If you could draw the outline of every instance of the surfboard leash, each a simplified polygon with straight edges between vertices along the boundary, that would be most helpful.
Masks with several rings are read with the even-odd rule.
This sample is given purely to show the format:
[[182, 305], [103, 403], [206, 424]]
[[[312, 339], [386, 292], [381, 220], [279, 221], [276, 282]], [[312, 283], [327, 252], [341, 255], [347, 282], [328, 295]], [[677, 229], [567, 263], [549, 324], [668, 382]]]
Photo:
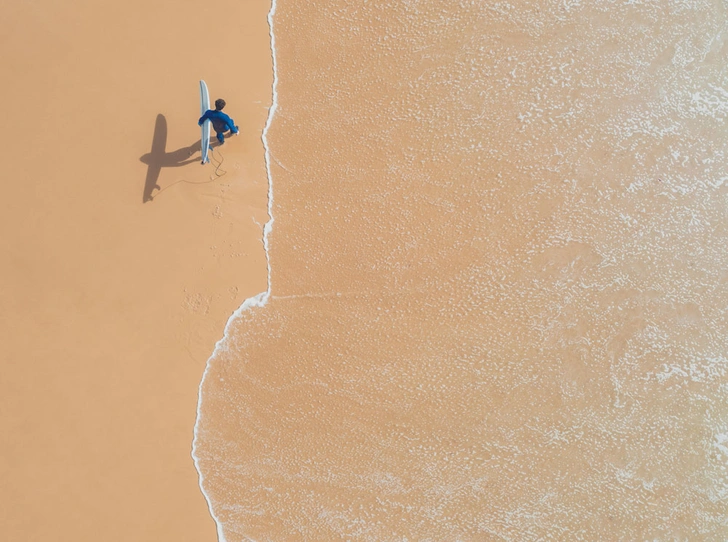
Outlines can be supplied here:
[[221, 166], [224, 160], [224, 157], [221, 152], [217, 151], [221, 158], [217, 162], [212, 159], [216, 152], [213, 147], [210, 147], [211, 154], [210, 155], [210, 162], [216, 167], [214, 172], [209, 181], [189, 181], [185, 179], [180, 179], [161, 189], [154, 195], [150, 196], [150, 201], [157, 197], [163, 192], [177, 184], [181, 183], [192, 184], [208, 184], [214, 182], [227, 173], [227, 171], [221, 169]]
[[[224, 160], [224, 157], [220, 151], [215, 151], [215, 147], [210, 147], [211, 154], [210, 157], [210, 161], [215, 167], [214, 174], [215, 178], [219, 178], [227, 173], [227, 171], [221, 169], [221, 166]], [[220, 157], [219, 161], [216, 163], [213, 159], [217, 153], [219, 153]]]

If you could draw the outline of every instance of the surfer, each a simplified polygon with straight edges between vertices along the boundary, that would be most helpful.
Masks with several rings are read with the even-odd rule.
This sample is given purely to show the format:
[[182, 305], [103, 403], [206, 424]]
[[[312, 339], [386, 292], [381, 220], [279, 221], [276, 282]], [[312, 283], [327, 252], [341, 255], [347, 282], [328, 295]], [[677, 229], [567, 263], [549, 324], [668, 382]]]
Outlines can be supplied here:
[[224, 138], [225, 133], [229, 131], [231, 135], [238, 135], [238, 128], [234, 123], [233, 119], [222, 111], [226, 104], [225, 100], [221, 99], [217, 99], [215, 102], [215, 110], [207, 110], [199, 120], [198, 125], [202, 125], [205, 120], [211, 120], [212, 126], [216, 133], [218, 141], [222, 144], [224, 144], [225, 136]]

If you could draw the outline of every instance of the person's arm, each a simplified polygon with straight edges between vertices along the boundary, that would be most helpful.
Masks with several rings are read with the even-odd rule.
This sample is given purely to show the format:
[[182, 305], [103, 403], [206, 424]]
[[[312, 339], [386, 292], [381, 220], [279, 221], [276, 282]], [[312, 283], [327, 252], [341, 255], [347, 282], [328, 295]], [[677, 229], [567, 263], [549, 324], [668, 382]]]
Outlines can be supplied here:
[[210, 117], [209, 115], [211, 111], [209, 110], [205, 112], [205, 113], [198, 121], [198, 126], [201, 126], [206, 119], [207, 121]]
[[238, 134], [238, 128], [235, 124], [232, 118], [226, 115], [226, 120], [225, 118], [227, 128], [234, 134]]

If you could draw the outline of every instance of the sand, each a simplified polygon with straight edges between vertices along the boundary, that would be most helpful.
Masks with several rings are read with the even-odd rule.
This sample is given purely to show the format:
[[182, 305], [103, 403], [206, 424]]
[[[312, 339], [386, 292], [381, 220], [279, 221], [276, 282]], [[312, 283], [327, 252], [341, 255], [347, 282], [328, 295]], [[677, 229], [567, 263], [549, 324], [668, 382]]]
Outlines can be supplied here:
[[[266, 272], [261, 225], [266, 221], [267, 185], [261, 136], [270, 104], [272, 75], [266, 0], [205, 3], [152, 1], [104, 2], [38, 2], [6, 4], [0, 26], [0, 64], [4, 82], [0, 94], [5, 110], [2, 228], [0, 356], [4, 363], [0, 388], [0, 529], [5, 540], [212, 541], [217, 538], [190, 454], [199, 383], [205, 363], [229, 316], [244, 299], [266, 289]], [[224, 97], [241, 133], [215, 154], [224, 159], [220, 169], [199, 163], [198, 84], [199, 78], [207, 80], [213, 98]]]

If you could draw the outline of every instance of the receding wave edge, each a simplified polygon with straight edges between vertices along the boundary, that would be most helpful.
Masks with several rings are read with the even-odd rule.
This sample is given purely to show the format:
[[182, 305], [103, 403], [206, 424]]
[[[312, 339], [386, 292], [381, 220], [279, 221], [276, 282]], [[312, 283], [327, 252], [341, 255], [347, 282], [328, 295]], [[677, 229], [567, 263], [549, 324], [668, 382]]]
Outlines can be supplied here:
[[212, 354], [208, 359], [198, 389], [198, 398], [191, 454], [197, 472], [200, 489], [207, 503], [210, 514], [216, 525], [218, 542], [226, 542], [222, 524], [215, 514], [210, 497], [204, 486], [204, 476], [200, 467], [199, 458], [196, 452], [200, 425], [203, 387], [208, 374], [211, 362], [224, 347], [231, 324], [245, 311], [254, 307], [262, 307], [267, 303], [271, 295], [271, 267], [269, 249], [269, 237], [274, 223], [273, 210], [273, 185], [271, 173], [271, 153], [267, 137], [278, 104], [277, 87], [278, 78], [277, 72], [275, 38], [273, 21], [276, 9], [276, 0], [271, 0], [271, 8], [267, 17], [268, 21], [273, 70], [272, 101], [265, 126], [261, 137], [265, 153], [265, 165], [268, 184], [268, 219], [263, 228], [263, 241], [266, 259], [267, 271], [267, 287], [265, 291], [245, 300], [239, 308], [229, 317], [224, 330], [223, 336], [216, 344]]

